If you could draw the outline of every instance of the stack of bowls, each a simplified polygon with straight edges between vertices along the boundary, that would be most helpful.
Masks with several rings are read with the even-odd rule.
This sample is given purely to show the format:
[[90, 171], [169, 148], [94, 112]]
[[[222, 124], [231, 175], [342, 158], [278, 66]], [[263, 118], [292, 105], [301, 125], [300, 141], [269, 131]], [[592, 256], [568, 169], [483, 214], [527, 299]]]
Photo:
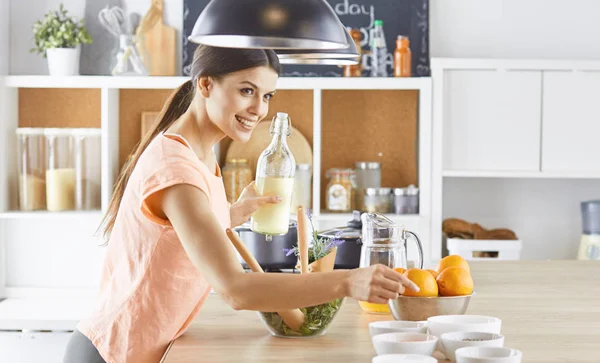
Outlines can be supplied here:
[[504, 348], [504, 338], [501, 334], [501, 320], [494, 317], [478, 315], [458, 315], [446, 315], [432, 316], [423, 321], [408, 321], [398, 320], [373, 322], [369, 324], [369, 330], [377, 356], [373, 359], [373, 363], [397, 362], [432, 362], [434, 351], [439, 350], [450, 361], [460, 363], [520, 363], [522, 354], [519, 350]]

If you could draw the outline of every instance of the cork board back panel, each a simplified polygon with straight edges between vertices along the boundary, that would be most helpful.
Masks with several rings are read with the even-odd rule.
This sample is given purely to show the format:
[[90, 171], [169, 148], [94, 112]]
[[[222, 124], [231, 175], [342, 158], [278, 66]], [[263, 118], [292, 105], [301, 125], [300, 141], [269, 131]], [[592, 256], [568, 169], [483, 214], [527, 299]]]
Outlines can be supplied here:
[[323, 90], [322, 95], [322, 133], [321, 200], [322, 210], [326, 209], [325, 198], [327, 185], [329, 180], [324, 176], [329, 168], [355, 168], [355, 161], [376, 161], [382, 164], [382, 187], [402, 187], [411, 184], [418, 185], [418, 119], [418, 91], [392, 90]]
[[[294, 128], [298, 129], [307, 140], [312, 148], [313, 142], [313, 94], [312, 90], [278, 90], [272, 99], [269, 104], [269, 112], [262, 122], [270, 122], [277, 112], [285, 112], [289, 114]], [[221, 166], [225, 165], [225, 158], [230, 144], [232, 140], [228, 138], [224, 138], [220, 144], [220, 158], [219, 163]]]
[[120, 89], [119, 132], [119, 168], [123, 167], [122, 166], [141, 139], [141, 120], [143, 112], [159, 112], [163, 107], [166, 101], [174, 90], [166, 89]]
[[20, 88], [18, 92], [18, 97], [19, 127], [36, 127], [50, 128], [54, 127], [65, 128], [101, 128], [101, 98], [99, 89], [65, 89], [43, 88]]

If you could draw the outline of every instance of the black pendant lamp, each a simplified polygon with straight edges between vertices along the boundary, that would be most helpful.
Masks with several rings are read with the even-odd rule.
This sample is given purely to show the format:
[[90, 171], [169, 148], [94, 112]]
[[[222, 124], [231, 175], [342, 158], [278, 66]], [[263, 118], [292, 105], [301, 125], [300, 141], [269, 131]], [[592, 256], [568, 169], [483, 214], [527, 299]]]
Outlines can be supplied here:
[[339, 65], [355, 65], [359, 63], [360, 55], [354, 41], [351, 36], [348, 30], [342, 26], [341, 28], [344, 32], [346, 41], [350, 46], [344, 49], [323, 50], [319, 49], [301, 50], [276, 50], [281, 64], [316, 64]]
[[197, 19], [191, 34], [188, 38], [191, 42], [220, 47], [242, 48], [301, 49], [342, 49], [348, 47], [344, 31], [340, 27], [341, 23], [331, 6], [324, 0], [211, 0]]

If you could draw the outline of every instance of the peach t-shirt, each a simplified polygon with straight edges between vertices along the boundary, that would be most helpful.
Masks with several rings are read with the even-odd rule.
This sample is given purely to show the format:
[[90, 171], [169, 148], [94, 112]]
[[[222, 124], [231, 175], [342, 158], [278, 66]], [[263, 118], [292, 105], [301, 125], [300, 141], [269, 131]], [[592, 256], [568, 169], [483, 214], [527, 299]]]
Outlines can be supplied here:
[[198, 158], [183, 138], [176, 135], [160, 134], [150, 144], [140, 157], [129, 179], [108, 244], [100, 286], [99, 298], [91, 314], [77, 324], [77, 329], [90, 339], [107, 363], [159, 362], [169, 343], [183, 333], [197, 314], [211, 290], [210, 286], [190, 260], [169, 221], [152, 214], [145, 204], [145, 199], [157, 191], [178, 184], [190, 184], [205, 192], [208, 197], [211, 209], [224, 229], [230, 227], [230, 215], [223, 183], [218, 165], [216, 175]]

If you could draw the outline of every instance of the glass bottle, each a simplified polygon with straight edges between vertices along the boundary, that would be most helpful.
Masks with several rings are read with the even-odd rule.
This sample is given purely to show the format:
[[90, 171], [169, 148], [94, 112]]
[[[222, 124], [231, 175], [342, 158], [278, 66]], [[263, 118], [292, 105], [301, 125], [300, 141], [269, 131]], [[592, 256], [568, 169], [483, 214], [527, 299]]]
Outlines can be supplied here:
[[278, 112], [271, 122], [270, 131], [272, 141], [259, 157], [257, 164], [256, 177], [256, 184], [257, 192], [262, 196], [279, 196], [283, 198], [281, 202], [274, 204], [267, 204], [262, 206], [251, 216], [251, 231], [267, 235], [287, 235], [289, 224], [291, 201], [294, 185], [294, 178], [296, 166], [294, 157], [287, 144], [287, 139], [291, 134], [292, 125], [288, 113]]
[[385, 36], [383, 28], [383, 20], [374, 20], [374, 27], [371, 31], [371, 60], [370, 77], [388, 77], [387, 68], [387, 48]]
[[[362, 77], [362, 65], [359, 60], [359, 64], [355, 65], [349, 65], [343, 67], [343, 77]], [[362, 53], [361, 45], [360, 43], [362, 35], [360, 29], [351, 29], [350, 34], [360, 55]]]
[[396, 41], [396, 49], [394, 53], [394, 77], [411, 77], [411, 54], [409, 38], [405, 36], [399, 35]]

